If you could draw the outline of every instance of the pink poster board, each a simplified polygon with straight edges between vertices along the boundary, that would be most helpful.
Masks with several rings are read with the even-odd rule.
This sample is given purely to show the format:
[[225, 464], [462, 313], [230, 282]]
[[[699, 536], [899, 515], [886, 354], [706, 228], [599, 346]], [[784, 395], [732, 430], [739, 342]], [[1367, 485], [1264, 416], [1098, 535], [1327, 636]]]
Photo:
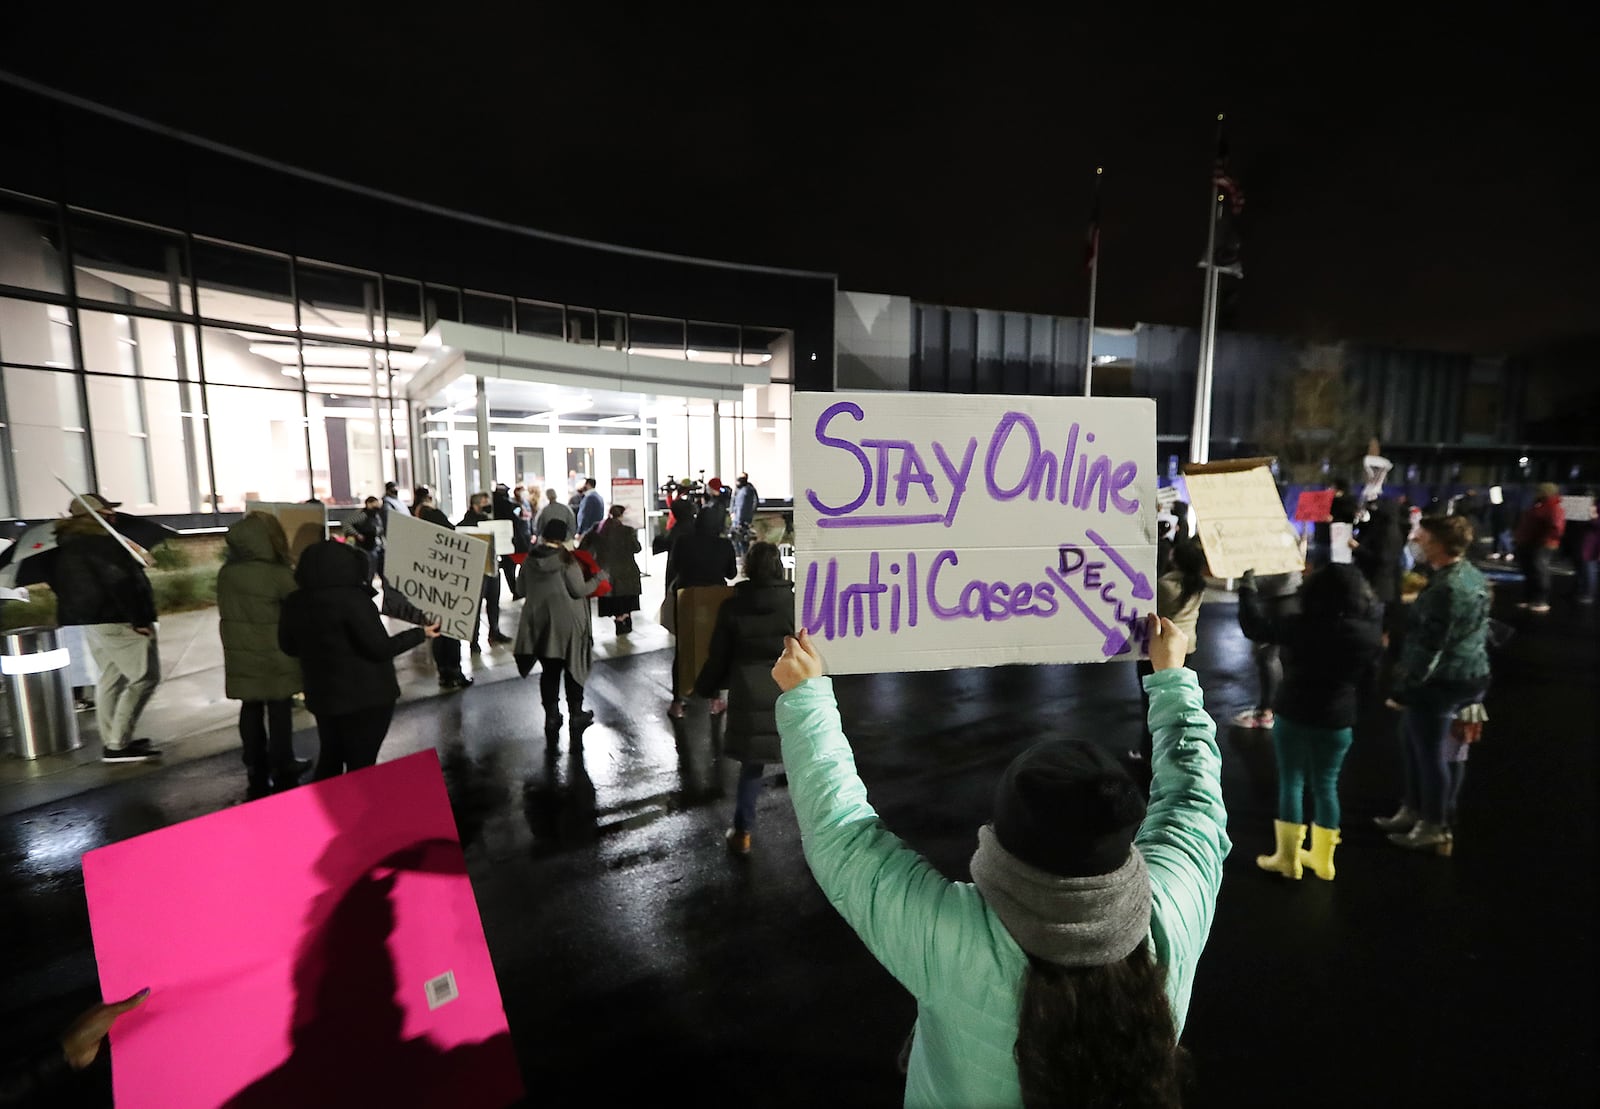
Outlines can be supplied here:
[[149, 1002], [120, 1019], [112, 1033], [114, 1098], [120, 1109], [280, 1106], [509, 1106], [524, 1094], [505, 1015], [436, 753], [428, 751], [225, 810], [92, 851], [83, 857], [85, 888], [103, 995], [114, 999], [151, 986]]

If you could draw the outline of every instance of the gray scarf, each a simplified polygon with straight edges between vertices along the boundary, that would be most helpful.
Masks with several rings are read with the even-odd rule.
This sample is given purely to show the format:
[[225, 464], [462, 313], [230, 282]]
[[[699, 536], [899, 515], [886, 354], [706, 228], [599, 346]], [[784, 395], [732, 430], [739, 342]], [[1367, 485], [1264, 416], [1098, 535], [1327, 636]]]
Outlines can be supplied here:
[[1148, 935], [1152, 908], [1152, 891], [1145, 863], [1137, 847], [1130, 848], [1128, 859], [1113, 873], [1083, 877], [1061, 877], [1033, 866], [1006, 852], [989, 824], [979, 829], [979, 845], [969, 864], [974, 883], [1018, 944], [1027, 953], [1055, 964], [1075, 967], [1109, 965], [1130, 955]]

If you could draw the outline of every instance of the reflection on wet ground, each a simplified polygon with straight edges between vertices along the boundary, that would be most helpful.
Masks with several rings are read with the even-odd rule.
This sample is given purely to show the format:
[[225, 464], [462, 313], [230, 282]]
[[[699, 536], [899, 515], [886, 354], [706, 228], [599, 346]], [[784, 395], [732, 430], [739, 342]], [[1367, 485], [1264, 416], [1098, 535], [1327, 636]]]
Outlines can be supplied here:
[[[546, 749], [535, 679], [481, 682], [468, 692], [402, 704], [383, 757], [437, 749], [532, 1105], [627, 1104], [676, 1098], [767, 1106], [898, 1105], [902, 1086], [893, 1064], [915, 1008], [820, 896], [805, 867], [786, 791], [772, 767], [748, 858], [731, 858], [723, 847], [736, 766], [720, 758], [703, 703], [678, 722], [667, 719], [669, 653], [624, 654], [597, 662], [588, 698], [598, 717], [579, 742]], [[1593, 1008], [1568, 984], [1592, 980], [1596, 637], [1592, 615], [1571, 607], [1540, 618], [1515, 610], [1509, 597], [1496, 606], [1520, 631], [1497, 663], [1487, 737], [1472, 753], [1454, 859], [1401, 853], [1369, 827], [1394, 804], [1401, 769], [1392, 716], [1376, 709], [1361, 720], [1341, 788], [1346, 827], [1336, 883], [1288, 883], [1257, 871], [1252, 858], [1270, 847], [1275, 781], [1269, 734], [1222, 726], [1226, 795], [1235, 845], [1185, 1031], [1200, 1083], [1191, 1105], [1279, 1104], [1559, 1105], [1587, 1103], [1596, 1061]], [[1118, 664], [839, 678], [843, 716], [872, 798], [887, 823], [952, 877], [963, 877], [998, 769], [1022, 746], [1048, 731], [1092, 737], [1117, 753], [1137, 743], [1139, 704], [1132, 667]], [[5, 943], [0, 945], [0, 1027], [11, 1045], [81, 1009], [96, 981], [76, 859], [86, 849], [241, 801], [245, 783], [235, 754], [183, 764], [16, 815], [0, 831]], [[1220, 722], [1253, 701], [1256, 679], [1230, 603], [1207, 601], [1193, 663]]]

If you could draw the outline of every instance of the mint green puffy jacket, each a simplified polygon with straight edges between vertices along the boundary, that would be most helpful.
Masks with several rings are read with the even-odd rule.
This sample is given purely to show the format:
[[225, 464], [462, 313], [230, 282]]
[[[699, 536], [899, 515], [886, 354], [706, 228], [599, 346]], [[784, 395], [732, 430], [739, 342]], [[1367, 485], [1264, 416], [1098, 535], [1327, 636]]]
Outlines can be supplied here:
[[[780, 697], [776, 705], [782, 750], [807, 862], [824, 894], [882, 964], [919, 1002], [904, 1101], [907, 1107], [997, 1107], [1022, 1105], [1014, 1054], [1025, 955], [971, 883], [950, 881], [885, 827], [868, 801], [842, 728], [830, 678], [810, 679]], [[1135, 841], [1145, 858], [1153, 888], [1150, 947], [1167, 972], [1167, 993], [1181, 1034], [1196, 966], [1210, 929], [1224, 861], [1230, 847], [1220, 786], [1220, 760], [1213, 721], [1205, 711], [1196, 675], [1186, 668], [1146, 676], [1154, 748], [1150, 807]]]

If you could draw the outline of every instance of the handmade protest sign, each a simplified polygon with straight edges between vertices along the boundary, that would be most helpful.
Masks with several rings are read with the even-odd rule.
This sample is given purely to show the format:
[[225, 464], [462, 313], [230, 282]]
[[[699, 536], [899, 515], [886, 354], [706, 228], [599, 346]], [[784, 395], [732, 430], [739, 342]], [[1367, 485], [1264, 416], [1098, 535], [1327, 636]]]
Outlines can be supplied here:
[[628, 526], [641, 529], [645, 524], [646, 505], [643, 480], [635, 478], [617, 478], [612, 481], [612, 505], [623, 505], [625, 510], [622, 520]]
[[498, 558], [507, 557], [514, 553], [513, 542], [513, 523], [508, 520], [490, 520], [473, 527], [457, 527], [457, 533], [469, 535], [483, 540], [489, 546], [485, 576], [495, 576]]
[[489, 541], [436, 525], [414, 517], [391, 513], [387, 534], [385, 576], [390, 584], [432, 619], [439, 621], [443, 636], [470, 640], [477, 621], [477, 609], [485, 576], [495, 573]]
[[523, 1088], [495, 975], [436, 752], [430, 750], [139, 835], [83, 855], [84, 887], [103, 996], [124, 997], [148, 985], [150, 998], [112, 1028], [114, 1101], [120, 1109], [248, 1109], [297, 1105], [460, 1106], [495, 1109], [520, 1102]]
[[1330, 488], [1322, 490], [1304, 490], [1299, 493], [1296, 503], [1294, 518], [1295, 522], [1323, 522], [1329, 519], [1337, 490]]
[[246, 501], [246, 512], [261, 511], [275, 516], [282, 526], [289, 543], [291, 558], [296, 559], [311, 544], [325, 540], [328, 534], [326, 505], [319, 503]]
[[1251, 568], [1259, 574], [1284, 573], [1302, 570], [1305, 566], [1297, 535], [1289, 521], [1265, 457], [1185, 465], [1184, 474], [1197, 521], [1198, 532], [1212, 577], [1238, 578]]
[[1154, 401], [1141, 398], [1079, 398], [849, 392], [794, 395], [795, 567], [797, 622], [818, 639], [832, 673], [866, 673], [1135, 658], [1147, 646], [1144, 618], [1153, 609], [1157, 506], [1154, 464]]

